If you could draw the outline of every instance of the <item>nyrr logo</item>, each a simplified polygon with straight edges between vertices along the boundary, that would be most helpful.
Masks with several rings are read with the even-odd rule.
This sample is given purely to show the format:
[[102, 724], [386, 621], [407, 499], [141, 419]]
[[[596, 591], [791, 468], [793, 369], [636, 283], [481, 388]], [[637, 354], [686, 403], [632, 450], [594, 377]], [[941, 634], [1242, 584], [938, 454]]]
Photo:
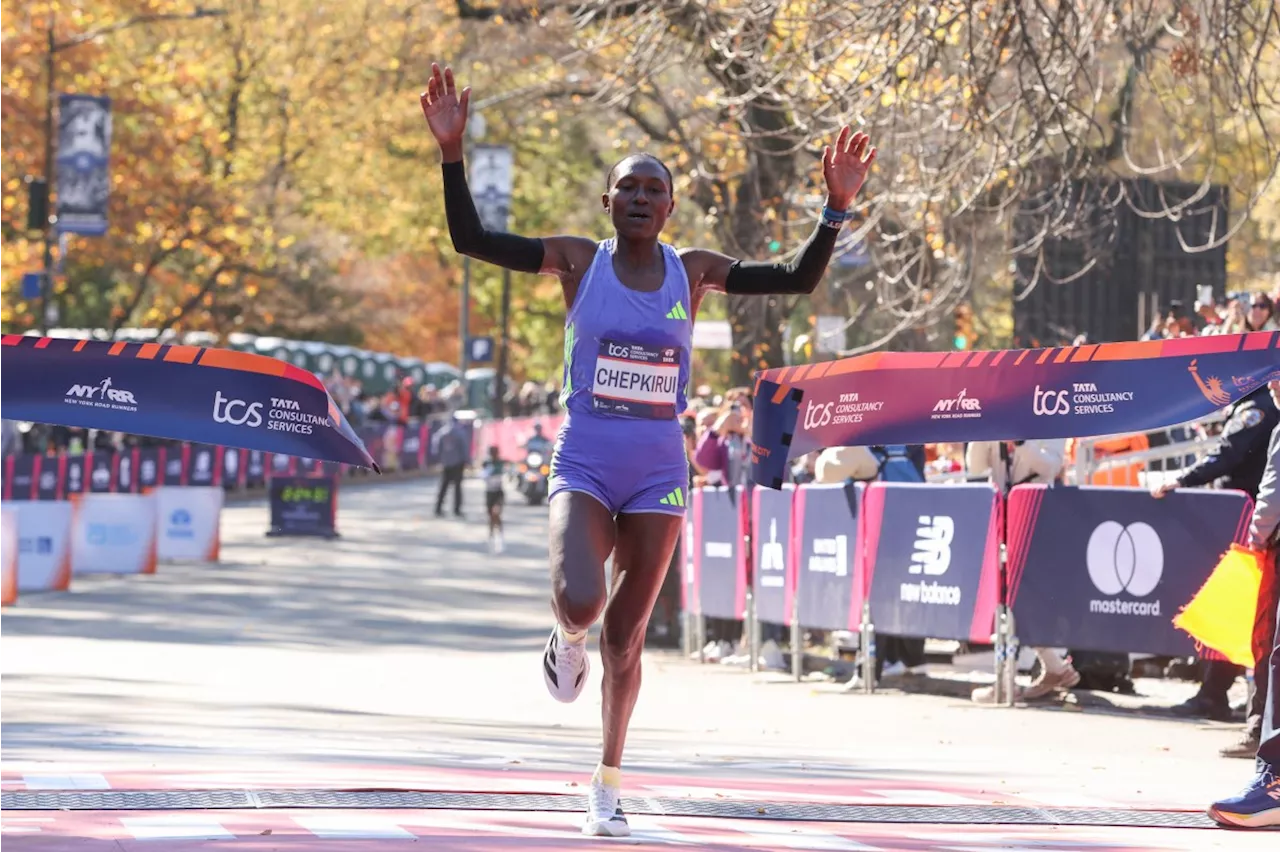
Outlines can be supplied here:
[[948, 516], [920, 516], [909, 573], [935, 576], [944, 574], [951, 565], [951, 543], [954, 537], [955, 527], [953, 519]]
[[1035, 386], [1033, 398], [1033, 414], [1037, 416], [1052, 416], [1069, 414], [1071, 409], [1068, 390], [1056, 391], [1051, 390], [1041, 391], [1040, 385]]
[[956, 397], [948, 399], [941, 399], [937, 401], [933, 409], [932, 419], [981, 418], [981, 404], [979, 398], [967, 396], [967, 388], [961, 390]]
[[819, 404], [807, 403], [804, 415], [803, 425], [806, 430], [816, 429], [827, 425], [831, 422], [834, 403]]
[[99, 407], [127, 411], [137, 411], [137, 402], [131, 391], [114, 388], [112, 379], [108, 377], [95, 385], [73, 385], [66, 391], [64, 402], [91, 407]]

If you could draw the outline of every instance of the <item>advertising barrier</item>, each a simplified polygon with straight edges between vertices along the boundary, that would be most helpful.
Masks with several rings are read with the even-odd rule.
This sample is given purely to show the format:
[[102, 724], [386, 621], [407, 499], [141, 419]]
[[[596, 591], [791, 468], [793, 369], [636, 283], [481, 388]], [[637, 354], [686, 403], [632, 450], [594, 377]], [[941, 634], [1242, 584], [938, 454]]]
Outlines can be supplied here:
[[10, 508], [17, 513], [19, 534], [18, 557], [18, 587], [20, 592], [64, 591], [69, 588], [72, 574], [71, 551], [71, 539], [73, 508], [71, 503], [59, 501], [15, 502]]
[[1171, 624], [1178, 608], [1191, 600], [1232, 543], [1243, 541], [1252, 513], [1252, 501], [1243, 492], [1180, 489], [1157, 501], [1141, 488], [1015, 486], [1008, 499], [1008, 563], [1009, 593], [1019, 640], [1025, 645], [1178, 656], [1196, 653], [1191, 639]]
[[86, 466], [88, 473], [88, 486], [86, 490], [92, 493], [110, 493], [114, 491], [117, 484], [115, 480], [117, 458], [114, 452], [98, 450], [86, 455]]
[[87, 462], [84, 454], [70, 454], [60, 458], [63, 473], [61, 479], [62, 493], [58, 499], [70, 499], [74, 495], [82, 494], [85, 490], [86, 472]]
[[692, 490], [691, 498], [693, 538], [697, 545], [693, 555], [692, 588], [693, 612], [705, 617], [739, 619], [743, 617], [746, 607], [746, 579], [741, 551], [743, 539], [741, 503], [744, 497], [742, 488], [705, 487]]
[[509, 460], [515, 460], [523, 457], [523, 446], [533, 434], [535, 424], [541, 424], [544, 436], [553, 442], [564, 420], [564, 414], [555, 414], [524, 417], [505, 418], [501, 420], [486, 421], [482, 425], [473, 451], [482, 454], [487, 452], [487, 447], [497, 445], [502, 457]]
[[25, 500], [36, 499], [36, 486], [41, 458], [37, 455], [24, 453], [5, 457], [3, 467], [3, 500]]
[[315, 536], [329, 538], [337, 538], [336, 517], [338, 480], [336, 475], [320, 476], [273, 477], [270, 486], [270, 528], [267, 536]]
[[133, 490], [138, 493], [143, 493], [157, 487], [161, 483], [162, 475], [165, 465], [165, 449], [158, 447], [147, 447], [137, 449], [137, 487]]
[[857, 629], [861, 612], [851, 609], [855, 594], [855, 564], [859, 550], [860, 532], [859, 517], [865, 492], [864, 483], [806, 485], [796, 489], [792, 528], [791, 575], [794, 586], [796, 620], [800, 627], [829, 630]]
[[193, 444], [186, 447], [187, 451], [184, 455], [184, 475], [182, 484], [189, 486], [207, 486], [220, 485], [222, 469], [222, 448], [204, 444]]
[[753, 543], [755, 554], [752, 586], [756, 620], [766, 623], [790, 624], [794, 589], [792, 566], [789, 556], [792, 522], [792, 507], [795, 491], [794, 485], [786, 484], [782, 490], [776, 490], [755, 488], [751, 490]]
[[110, 494], [85, 494], [76, 503], [72, 521], [71, 556], [73, 575], [102, 573], [113, 574], [150, 574], [156, 571], [156, 504], [154, 495]]
[[18, 517], [16, 512], [6, 506], [0, 509], [0, 605], [9, 605], [16, 602], [18, 595], [18, 552], [19, 548]]
[[428, 427], [424, 424], [402, 427], [403, 438], [400, 444], [399, 461], [399, 470], [417, 470], [426, 466], [426, 460], [428, 441], [426, 437], [428, 432]]
[[[860, 585], [869, 589], [870, 611], [876, 631], [896, 636], [990, 642], [999, 600], [1001, 495], [989, 484], [979, 483], [945, 485], [878, 482], [869, 485], [865, 500], [865, 570]], [[861, 600], [855, 598], [853, 612], [861, 612]]]
[[162, 561], [189, 561], [214, 562], [218, 560], [220, 544], [220, 517], [224, 499], [223, 489], [213, 486], [187, 486], [183, 487], [162, 487], [155, 492], [157, 519], [157, 558]]

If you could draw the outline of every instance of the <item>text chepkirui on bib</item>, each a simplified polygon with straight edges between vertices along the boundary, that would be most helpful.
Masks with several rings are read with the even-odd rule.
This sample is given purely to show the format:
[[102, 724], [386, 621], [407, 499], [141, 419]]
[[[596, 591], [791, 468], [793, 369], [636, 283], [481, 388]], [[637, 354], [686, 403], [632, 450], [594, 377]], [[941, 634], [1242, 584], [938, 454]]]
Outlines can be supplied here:
[[676, 404], [680, 367], [680, 349], [673, 347], [653, 347], [602, 339], [593, 378], [593, 410], [602, 413], [654, 419], [675, 419]]

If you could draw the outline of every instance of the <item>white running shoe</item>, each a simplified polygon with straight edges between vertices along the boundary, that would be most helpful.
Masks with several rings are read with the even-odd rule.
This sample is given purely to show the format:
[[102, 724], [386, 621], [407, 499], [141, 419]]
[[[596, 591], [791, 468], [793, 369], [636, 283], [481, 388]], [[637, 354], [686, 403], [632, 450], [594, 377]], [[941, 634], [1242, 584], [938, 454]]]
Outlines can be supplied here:
[[552, 631], [544, 651], [543, 664], [544, 680], [552, 697], [563, 703], [570, 703], [576, 700], [585, 685], [589, 669], [589, 664], [585, 635], [579, 643], [568, 643], [562, 637], [560, 629], [557, 625]]
[[504, 542], [502, 534], [498, 533], [495, 538], [494, 543], [494, 551], [497, 555], [503, 553], [504, 549]]
[[582, 828], [582, 834], [590, 836], [623, 837], [630, 836], [631, 830], [620, 804], [620, 788], [609, 786], [597, 779], [593, 779], [588, 795], [588, 806], [586, 820]]

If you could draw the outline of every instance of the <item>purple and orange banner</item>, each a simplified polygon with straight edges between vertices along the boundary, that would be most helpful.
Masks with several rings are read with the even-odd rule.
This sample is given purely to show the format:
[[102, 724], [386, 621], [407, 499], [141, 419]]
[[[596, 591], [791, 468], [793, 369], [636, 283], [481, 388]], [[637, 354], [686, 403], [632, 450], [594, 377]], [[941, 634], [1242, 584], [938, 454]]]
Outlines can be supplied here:
[[[215, 348], [6, 335], [0, 338], [0, 397], [5, 418], [99, 429], [314, 458], [377, 469], [376, 464], [314, 374], [270, 357]], [[212, 457], [207, 469], [211, 476], [215, 470]]]
[[962, 352], [880, 352], [827, 362], [767, 370], [757, 374], [754, 405], [752, 477], [756, 483], [775, 489], [782, 485], [789, 458], [834, 446], [1064, 438], [1132, 433], [1171, 426], [1205, 417], [1280, 377], [1280, 332], [1255, 333], [1040, 349]]

